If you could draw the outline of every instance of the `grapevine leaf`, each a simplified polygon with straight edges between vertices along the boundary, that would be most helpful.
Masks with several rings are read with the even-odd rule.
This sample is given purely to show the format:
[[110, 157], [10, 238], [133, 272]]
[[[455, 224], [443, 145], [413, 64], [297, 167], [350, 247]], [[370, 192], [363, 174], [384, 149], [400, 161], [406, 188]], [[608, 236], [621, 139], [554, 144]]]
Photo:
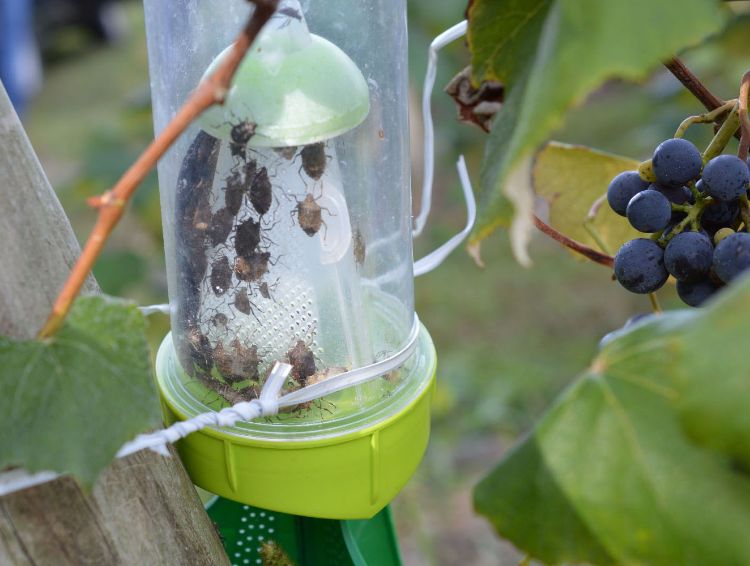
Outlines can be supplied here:
[[[584, 221], [593, 203], [606, 192], [609, 183], [616, 174], [628, 170], [636, 170], [639, 163], [633, 160], [579, 146], [550, 142], [537, 154], [532, 173], [534, 193], [547, 203], [549, 211], [549, 224], [557, 230], [578, 241], [596, 249], [602, 248], [584, 227]], [[605, 201], [592, 221], [592, 225], [606, 249], [600, 250], [613, 256], [622, 244], [629, 240], [644, 236], [629, 225], [628, 221], [614, 213]]]
[[506, 90], [505, 104], [496, 116], [486, 145], [481, 175], [480, 213], [471, 241], [475, 244], [498, 227], [515, 224], [512, 234], [516, 256], [526, 263], [526, 245], [531, 227], [528, 217], [531, 213], [530, 180], [524, 167], [537, 147], [561, 124], [565, 112], [609, 78], [641, 79], [662, 60], [718, 30], [725, 17], [715, 0], [684, 0], [677, 10], [672, 0], [632, 0], [628, 2], [603, 2], [599, 0], [474, 0], [470, 3], [468, 36], [475, 82], [490, 80], [503, 84]]
[[750, 564], [750, 541], [745, 532], [750, 520], [750, 395], [744, 349], [750, 318], [750, 277], [745, 278], [702, 310], [682, 311], [649, 317], [608, 343], [583, 376], [555, 402], [529, 437], [507, 455], [475, 489], [476, 510], [488, 517], [500, 534], [546, 563], [576, 562], [667, 565]]
[[83, 297], [76, 301], [62, 329], [54, 337], [45, 340], [15, 341], [0, 336], [0, 469], [9, 466], [20, 466], [32, 472], [46, 470], [72, 474], [85, 485], [91, 485], [97, 476], [111, 461], [122, 444], [136, 435], [160, 425], [160, 413], [150, 368], [149, 351], [145, 335], [145, 320], [136, 307], [130, 303], [106, 297]]

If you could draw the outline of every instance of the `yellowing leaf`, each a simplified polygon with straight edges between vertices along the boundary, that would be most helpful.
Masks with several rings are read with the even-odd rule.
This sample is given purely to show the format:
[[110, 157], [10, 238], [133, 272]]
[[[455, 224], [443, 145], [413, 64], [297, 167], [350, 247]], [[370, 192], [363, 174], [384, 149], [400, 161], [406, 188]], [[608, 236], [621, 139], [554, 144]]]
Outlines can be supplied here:
[[[537, 155], [532, 171], [533, 189], [537, 196], [542, 198], [549, 206], [549, 223], [552, 227], [570, 237], [595, 249], [601, 248], [584, 227], [584, 221], [593, 203], [606, 192], [609, 184], [613, 177], [624, 171], [637, 169], [639, 163], [634, 160], [590, 149], [586, 147], [550, 142]], [[629, 240], [644, 236], [632, 228], [626, 219], [614, 213], [605, 201], [600, 207], [592, 223], [607, 249], [600, 250], [613, 256], [622, 244]]]

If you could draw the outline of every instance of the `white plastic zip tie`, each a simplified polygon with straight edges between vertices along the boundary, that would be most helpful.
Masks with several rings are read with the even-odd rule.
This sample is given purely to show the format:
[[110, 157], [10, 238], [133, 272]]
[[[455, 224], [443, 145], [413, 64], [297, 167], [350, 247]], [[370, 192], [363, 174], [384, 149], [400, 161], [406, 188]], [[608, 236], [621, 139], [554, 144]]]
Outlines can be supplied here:
[[171, 311], [170, 310], [170, 304], [157, 304], [155, 305], [151, 305], [140, 307], [138, 307], [141, 312], [144, 316], [149, 316], [153, 314], [159, 313], [169, 315]]
[[438, 248], [415, 262], [413, 268], [415, 278], [431, 271], [440, 265], [448, 256], [453, 250], [457, 248], [468, 235], [473, 227], [476, 217], [476, 204], [470, 180], [463, 156], [460, 156], [457, 163], [458, 172], [467, 207], [467, 222], [463, 230], [454, 236]]
[[468, 21], [464, 20], [440, 34], [431, 42], [428, 53], [428, 64], [423, 89], [422, 106], [423, 128], [423, 181], [420, 210], [415, 222], [413, 233], [413, 237], [417, 237], [423, 232], [430, 212], [434, 171], [434, 131], [431, 110], [431, 98], [436, 78], [438, 51], [448, 44], [465, 35]]

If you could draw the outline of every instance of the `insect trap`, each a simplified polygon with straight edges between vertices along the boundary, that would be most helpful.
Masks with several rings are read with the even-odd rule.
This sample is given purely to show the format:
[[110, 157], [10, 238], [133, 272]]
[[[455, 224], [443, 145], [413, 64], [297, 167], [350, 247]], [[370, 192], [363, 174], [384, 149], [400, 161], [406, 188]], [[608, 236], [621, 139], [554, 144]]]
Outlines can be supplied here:
[[[426, 447], [429, 431], [429, 399], [437, 359], [430, 339], [414, 314], [411, 208], [407, 102], [407, 38], [404, 0], [312, 0], [300, 3], [283, 1], [240, 65], [224, 105], [207, 111], [179, 140], [158, 166], [169, 285], [172, 332], [164, 341], [157, 357], [157, 376], [167, 420], [171, 423], [257, 398], [280, 362], [291, 366], [281, 389], [282, 408], [278, 414], [222, 427], [209, 427], [182, 440], [177, 447], [196, 485], [235, 501], [286, 513], [327, 518], [361, 518], [373, 516], [393, 498], [415, 470]], [[197, 84], [221, 64], [251, 8], [243, 0], [145, 0], [155, 130], [161, 131]]]

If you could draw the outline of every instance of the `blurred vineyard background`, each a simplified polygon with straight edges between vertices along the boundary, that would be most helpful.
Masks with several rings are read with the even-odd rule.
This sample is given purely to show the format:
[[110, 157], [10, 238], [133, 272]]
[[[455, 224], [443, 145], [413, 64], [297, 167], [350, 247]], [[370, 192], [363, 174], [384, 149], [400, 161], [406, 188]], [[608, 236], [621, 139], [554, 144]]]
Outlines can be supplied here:
[[[416, 281], [417, 311], [436, 342], [439, 362], [431, 443], [419, 471], [393, 505], [406, 564], [516, 564], [521, 556], [496, 537], [485, 521], [473, 514], [471, 502], [471, 487], [533, 422], [560, 390], [589, 362], [602, 335], [621, 326], [630, 315], [649, 310], [648, 299], [628, 295], [615, 284], [606, 268], [581, 262], [538, 234], [532, 246], [533, 269], [522, 269], [512, 258], [506, 234], [498, 233], [485, 241], [481, 249], [487, 267], [481, 270], [460, 250], [435, 272]], [[123, 35], [107, 45], [96, 42], [73, 28], [44, 37], [44, 84], [23, 118], [31, 140], [82, 241], [87, 236], [96, 216], [85, 204], [85, 198], [108, 189], [152, 137], [145, 38], [141, 3], [132, 1], [123, 3]], [[683, 117], [703, 110], [664, 70], [658, 70], [644, 86], [611, 82], [572, 113], [556, 139], [591, 146], [641, 159], [648, 157], [655, 144], [671, 135]], [[128, 297], [142, 304], [167, 302], [157, 181], [153, 173], [139, 192], [96, 267], [95, 274], [106, 293]], [[437, 91], [433, 106], [437, 127], [435, 206], [425, 235], [414, 245], [417, 258], [461, 228], [465, 215], [453, 163], [464, 152], [476, 184], [485, 135], [476, 128], [459, 124], [451, 99]], [[421, 185], [419, 101], [428, 45], [434, 35], [463, 18], [466, 0], [410, 0], [410, 60], [412, 83], [413, 184], [416, 194]], [[684, 55], [685, 62], [722, 98], [734, 97], [747, 63], [748, 20], [741, 19], [720, 36]], [[470, 61], [466, 46], [459, 42], [443, 51], [436, 84], [443, 86]], [[168, 329], [167, 317], [153, 316], [150, 329], [154, 349]], [[659, 293], [665, 306], [676, 306], [672, 288]], [[705, 143], [711, 133], [706, 129], [694, 142]]]

